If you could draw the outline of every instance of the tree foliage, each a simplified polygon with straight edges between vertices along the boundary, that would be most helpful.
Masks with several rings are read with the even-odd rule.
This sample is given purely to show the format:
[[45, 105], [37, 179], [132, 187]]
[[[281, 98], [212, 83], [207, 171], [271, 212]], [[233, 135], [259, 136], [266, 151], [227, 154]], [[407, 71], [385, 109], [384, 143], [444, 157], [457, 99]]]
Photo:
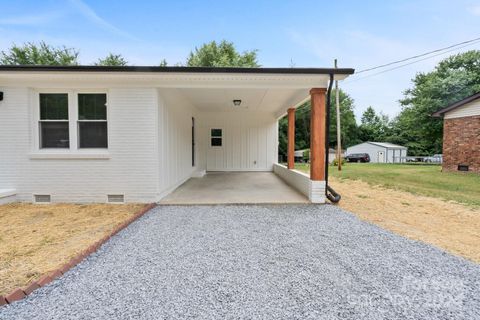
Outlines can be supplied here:
[[109, 53], [104, 59], [100, 58], [95, 64], [95, 65], [100, 66], [125, 66], [129, 63], [125, 59], [121, 54], [117, 54]]
[[[354, 101], [348, 94], [341, 90], [339, 91], [340, 102], [341, 132], [342, 148], [345, 148], [359, 142], [358, 133], [358, 129], [354, 114]], [[310, 116], [311, 104], [308, 102], [297, 108], [295, 118], [295, 149], [298, 150], [310, 148]], [[330, 119], [330, 124], [329, 133], [330, 137], [329, 142], [330, 147], [336, 147], [337, 141], [337, 132], [335, 98], [332, 90], [331, 98]], [[288, 133], [288, 119], [285, 117], [279, 120], [279, 153], [285, 157], [287, 153]]]
[[159, 64], [160, 67], [164, 67], [168, 66], [168, 63], [166, 59], [165, 58], [161, 60]]
[[38, 44], [30, 42], [26, 43], [21, 46], [14, 45], [6, 51], [2, 51], [0, 54], [0, 64], [5, 65], [77, 65], [79, 52], [78, 50], [72, 48], [68, 48], [64, 46], [60, 47], [56, 47], [49, 45], [42, 41]]
[[389, 120], [388, 116], [381, 113], [377, 114], [373, 108], [374, 107], [369, 106], [366, 111], [362, 114], [361, 123], [358, 129], [358, 137], [362, 142], [369, 141], [373, 141], [382, 142], [389, 141], [391, 137], [391, 129]]
[[223, 40], [219, 43], [214, 41], [204, 44], [199, 48], [195, 48], [195, 50], [191, 52], [187, 60], [187, 66], [200, 67], [259, 67], [257, 59], [257, 50], [245, 51], [243, 53], [239, 53], [236, 49], [233, 43]]
[[480, 51], [474, 50], [451, 56], [440, 62], [432, 72], [424, 73], [418, 73], [413, 80], [413, 87], [405, 91], [404, 97], [400, 102], [403, 107], [401, 112], [392, 124], [392, 133], [391, 140], [398, 143], [404, 144], [408, 147], [411, 154], [422, 155], [441, 153], [442, 147], [442, 136], [443, 122], [438, 119], [432, 118], [431, 114], [438, 110], [466, 97], [480, 91]]

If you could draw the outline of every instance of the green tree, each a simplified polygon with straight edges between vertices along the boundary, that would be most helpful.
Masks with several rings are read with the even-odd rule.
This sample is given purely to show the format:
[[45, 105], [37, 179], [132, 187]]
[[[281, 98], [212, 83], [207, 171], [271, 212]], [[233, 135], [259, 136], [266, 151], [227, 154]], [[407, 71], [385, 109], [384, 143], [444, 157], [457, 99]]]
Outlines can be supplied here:
[[246, 51], [240, 54], [236, 49], [233, 43], [225, 40], [222, 40], [218, 45], [216, 41], [204, 44], [199, 48], [195, 48], [195, 50], [191, 52], [185, 65], [195, 67], [259, 67], [257, 59], [257, 50]]
[[[358, 134], [358, 126], [355, 118], [354, 109], [354, 100], [346, 93], [341, 89], [339, 90], [341, 131], [341, 138], [342, 148], [346, 148], [360, 142]], [[337, 147], [337, 126], [336, 119], [337, 119], [334, 90], [332, 90], [331, 98], [330, 121], [329, 141], [330, 147], [335, 148]]]
[[432, 113], [454, 102], [480, 91], [480, 50], [473, 50], [448, 57], [439, 63], [432, 72], [424, 73], [418, 73], [413, 80], [413, 87], [404, 92], [404, 97], [400, 102], [403, 110], [393, 122], [391, 140], [399, 143], [403, 142], [409, 149], [409, 153], [417, 155], [425, 155], [442, 152], [442, 137], [443, 121], [431, 117]]
[[160, 67], [164, 67], [168, 66], [167, 60], [165, 58], [161, 60], [159, 64]]
[[26, 43], [21, 46], [14, 45], [6, 51], [2, 51], [0, 54], [0, 64], [5, 65], [77, 65], [79, 52], [78, 50], [72, 48], [68, 48], [64, 46], [60, 47], [56, 47], [49, 45], [42, 41], [38, 44], [30, 42]]
[[[358, 129], [354, 114], [354, 100], [344, 91], [340, 90], [340, 105], [341, 127], [342, 149], [359, 142], [358, 133]], [[307, 149], [310, 145], [310, 113], [311, 107], [310, 100], [303, 105], [297, 108], [295, 119], [295, 149]], [[336, 117], [335, 96], [332, 90], [331, 98], [330, 119], [329, 136], [330, 134], [329, 145], [335, 149], [337, 143], [336, 126]], [[288, 126], [288, 119], [285, 117], [279, 120], [279, 153], [285, 157], [287, 153], [287, 146], [288, 140], [287, 136]]]
[[106, 57], [102, 59], [98, 59], [98, 60], [95, 64], [95, 65], [100, 66], [126, 66], [128, 63], [123, 57], [122, 55], [118, 54], [109, 53]]
[[362, 141], [376, 141], [381, 142], [390, 140], [391, 130], [390, 126], [390, 122], [387, 116], [381, 113], [377, 114], [373, 108], [374, 107], [369, 106], [366, 111], [362, 114], [361, 123], [359, 127], [359, 139]]

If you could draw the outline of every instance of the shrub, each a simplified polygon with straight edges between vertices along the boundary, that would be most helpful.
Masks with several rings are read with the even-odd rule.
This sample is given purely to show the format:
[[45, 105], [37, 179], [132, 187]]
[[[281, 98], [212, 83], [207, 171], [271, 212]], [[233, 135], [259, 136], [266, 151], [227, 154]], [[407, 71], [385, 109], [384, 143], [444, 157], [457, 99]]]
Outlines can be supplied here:
[[[333, 166], [338, 166], [338, 158], [335, 158], [332, 163]], [[346, 163], [345, 158], [341, 157], [341, 162], [342, 166]]]
[[310, 150], [308, 149], [304, 151], [303, 154], [303, 159], [306, 163], [307, 162], [310, 160]]

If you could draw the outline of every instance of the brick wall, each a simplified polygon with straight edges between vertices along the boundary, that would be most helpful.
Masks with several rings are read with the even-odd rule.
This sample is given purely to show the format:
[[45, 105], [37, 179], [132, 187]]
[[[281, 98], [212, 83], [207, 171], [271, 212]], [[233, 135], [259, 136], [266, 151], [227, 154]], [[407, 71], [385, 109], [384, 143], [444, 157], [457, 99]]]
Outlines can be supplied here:
[[450, 119], [444, 119], [443, 157], [443, 171], [457, 171], [458, 165], [463, 164], [469, 166], [469, 171], [480, 173], [480, 116], [472, 116], [470, 117], [466, 117]]

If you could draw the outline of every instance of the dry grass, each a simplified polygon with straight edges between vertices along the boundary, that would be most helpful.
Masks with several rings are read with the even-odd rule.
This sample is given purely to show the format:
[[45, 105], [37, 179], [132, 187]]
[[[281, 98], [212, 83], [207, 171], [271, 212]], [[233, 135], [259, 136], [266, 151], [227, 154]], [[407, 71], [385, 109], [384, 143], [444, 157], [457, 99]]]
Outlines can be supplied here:
[[480, 264], [480, 209], [437, 198], [415, 195], [411, 193], [377, 186], [372, 186], [365, 182], [358, 180], [345, 180], [331, 177], [331, 186], [343, 196], [339, 204], [342, 208], [355, 214], [362, 219], [376, 224], [384, 228], [412, 239], [432, 244], [454, 254], [462, 256]]
[[0, 206], [0, 294], [9, 294], [14, 288], [24, 286], [38, 277], [59, 267], [72, 257], [100, 239], [113, 230], [115, 226], [123, 222], [145, 206], [138, 204], [116, 205], [101, 204], [87, 205], [63, 204], [39, 205], [14, 203]]

